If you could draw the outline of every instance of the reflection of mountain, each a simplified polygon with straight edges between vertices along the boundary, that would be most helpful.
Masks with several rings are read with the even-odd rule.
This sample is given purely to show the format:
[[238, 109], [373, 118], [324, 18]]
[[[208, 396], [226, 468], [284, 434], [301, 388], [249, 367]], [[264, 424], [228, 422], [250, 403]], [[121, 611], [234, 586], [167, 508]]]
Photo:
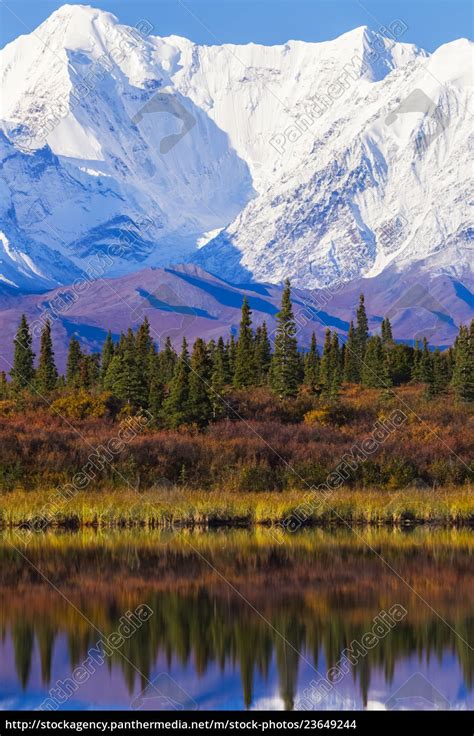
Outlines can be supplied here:
[[[347, 681], [354, 677], [363, 704], [369, 699], [372, 677], [382, 674], [386, 684], [392, 683], [396, 669], [415, 655], [439, 660], [449, 652], [454, 654], [462, 670], [466, 689], [473, 686], [474, 655], [462, 640], [471, 640], [474, 633], [472, 569], [472, 541], [465, 532], [424, 534], [422, 529], [407, 535], [371, 534], [370, 541], [430, 605], [431, 609], [377, 559], [366, 546], [347, 535], [303, 534], [284, 546], [271, 543], [271, 537], [240, 533], [177, 537], [167, 546], [158, 545], [156, 535], [143, 535], [134, 542], [132, 536], [74, 538], [66, 536], [32, 542], [28, 555], [98, 629], [93, 627], [60, 596], [52, 597], [49, 587], [8, 545], [2, 548], [1, 585], [9, 587], [0, 611], [4, 636], [13, 643], [17, 680], [22, 688], [28, 689], [34, 660], [39, 659], [42, 685], [47, 688], [55, 681], [54, 654], [67, 655], [71, 670], [81, 663], [98, 640], [97, 630], [107, 635], [116, 630], [121, 615], [145, 601], [154, 614], [111, 658], [109, 664], [114, 672], [121, 672], [131, 696], [146, 687], [146, 679], [155, 677], [158, 660], [193, 670], [196, 687], [215, 667], [226, 673], [237, 664], [245, 706], [253, 704], [255, 682], [267, 682], [271, 672], [278, 672], [279, 696], [286, 709], [295, 706], [299, 674], [303, 668], [315, 668], [323, 674], [340, 660], [342, 651], [372, 629], [374, 616], [396, 603], [403, 603], [409, 614], [353, 667]], [[212, 574], [205, 558], [237, 587], [244, 597], [236, 596], [218, 575]], [[455, 597], [456, 580], [463, 579], [463, 598]]]

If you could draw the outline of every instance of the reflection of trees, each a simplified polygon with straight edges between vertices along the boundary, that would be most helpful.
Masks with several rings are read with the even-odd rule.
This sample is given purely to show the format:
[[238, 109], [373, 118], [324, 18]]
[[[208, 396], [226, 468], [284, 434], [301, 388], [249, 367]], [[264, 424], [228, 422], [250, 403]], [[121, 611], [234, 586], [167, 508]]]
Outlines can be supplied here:
[[[277, 668], [280, 693], [286, 708], [291, 709], [294, 705], [300, 652], [318, 668], [319, 653], [324, 651], [326, 667], [334, 666], [341, 658], [341, 652], [370, 629], [376, 610], [368, 609], [365, 621], [359, 617], [352, 621], [351, 611], [335, 610], [328, 615], [316, 614], [300, 595], [273, 601], [265, 616], [271, 627], [241, 599], [230, 598], [203, 588], [191, 592], [154, 592], [145, 600], [154, 612], [153, 616], [123, 644], [120, 650], [130, 662], [115, 652], [112, 657], [113, 664], [121, 669], [130, 692], [137, 684], [137, 668], [146, 678], [152, 676], [158, 655], [164, 655], [168, 660], [193, 665], [198, 675], [203, 675], [212, 663], [223, 669], [226, 665], [237, 665], [240, 670], [245, 707], [250, 707], [256, 672], [266, 679], [272, 658]], [[409, 615], [355, 665], [352, 674], [366, 703], [372, 670], [376, 667], [385, 673], [386, 681], [391, 682], [396, 662], [411, 655], [440, 658], [448, 651], [455, 653], [460, 664], [468, 687], [473, 685], [474, 654], [445, 623], [436, 617], [428, 620]], [[95, 629], [77, 625], [78, 619], [65, 619], [60, 606], [51, 601], [47, 619], [25, 609], [21, 617], [6, 624], [12, 636], [17, 675], [22, 687], [26, 688], [31, 668], [32, 652], [36, 641], [40, 659], [43, 683], [50, 684], [52, 655], [56, 637], [61, 633], [66, 633], [71, 670], [86, 658], [89, 648], [97, 644], [98, 635]], [[142, 600], [130, 601], [124, 607], [118, 598], [112, 598], [101, 610], [106, 619], [101, 621], [101, 629], [106, 634], [116, 630], [120, 616]], [[462, 617], [450, 623], [467, 642], [474, 639], [474, 618]], [[7, 609], [2, 616], [7, 618]]]
[[14, 654], [15, 664], [19, 681], [24, 690], [28, 683], [31, 667], [34, 638], [33, 628], [29, 623], [20, 620], [14, 623], [12, 634], [14, 650]]
[[[392, 681], [396, 664], [403, 658], [416, 655], [439, 660], [446, 652], [453, 652], [461, 666], [467, 688], [474, 683], [474, 654], [432, 610], [436, 610], [465, 641], [474, 641], [474, 570], [472, 566], [473, 535], [467, 530], [414, 530], [408, 534], [393, 530], [368, 530], [357, 533], [312, 531], [291, 535], [285, 544], [276, 544], [268, 530], [181, 534], [166, 545], [156, 544], [156, 533], [127, 532], [35, 535], [27, 552], [34, 566], [28, 565], [9, 543], [0, 541], [0, 636], [12, 636], [18, 682], [27, 687], [35, 647], [41, 662], [42, 683], [51, 685], [53, 655], [59, 634], [65, 639], [71, 670], [85, 659], [89, 648], [96, 645], [100, 635], [81, 615], [47, 587], [38, 569], [73, 601], [92, 623], [106, 635], [116, 630], [121, 615], [146, 601], [155, 613], [120, 649], [125, 658], [115, 653], [111, 662], [121, 669], [130, 693], [138, 686], [136, 667], [146, 678], [154, 673], [158, 657], [193, 667], [199, 677], [211, 666], [239, 668], [245, 706], [250, 707], [256, 677], [267, 678], [271, 663], [278, 672], [280, 694], [287, 708], [294, 706], [300, 652], [323, 674], [321, 662], [329, 669], [340, 661], [342, 651], [371, 628], [374, 615], [399, 601], [409, 613], [351, 672], [365, 702], [374, 668], [380, 669], [388, 684]], [[365, 537], [432, 606], [428, 608], [385, 568], [364, 542]], [[214, 574], [206, 559], [252, 603], [254, 610]]]

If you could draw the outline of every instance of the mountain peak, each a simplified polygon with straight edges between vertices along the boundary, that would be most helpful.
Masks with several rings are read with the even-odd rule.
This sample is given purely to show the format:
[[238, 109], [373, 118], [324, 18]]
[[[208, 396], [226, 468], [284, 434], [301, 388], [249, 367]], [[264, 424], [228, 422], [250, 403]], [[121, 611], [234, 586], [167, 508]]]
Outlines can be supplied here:
[[462, 254], [470, 234], [464, 202], [471, 137], [468, 118], [459, 113], [467, 106], [469, 58], [467, 42], [450, 43], [419, 64], [423, 52], [404, 41], [404, 24], [373, 30], [363, 25], [324, 43], [294, 42], [271, 46], [257, 44], [204, 46], [176, 36], [164, 38], [119, 23], [114, 15], [87, 5], [68, 4], [58, 9], [32, 34], [18, 38], [0, 52], [3, 139], [0, 151], [5, 196], [1, 198], [0, 276], [17, 285], [64, 282], [76, 268], [85, 270], [98, 253], [108, 253], [121, 241], [128, 244], [101, 275], [107, 278], [143, 268], [194, 261], [227, 280], [279, 282], [288, 276], [299, 286], [319, 286], [383, 271], [394, 259], [412, 262], [458, 244]]
[[72, 19], [76, 20], [82, 20], [90, 22], [100, 18], [110, 23], [118, 24], [118, 20], [117, 17], [108, 11], [93, 7], [89, 5], [79, 4], [70, 4], [66, 3], [55, 10], [51, 14], [44, 22], [42, 25], [50, 21], [59, 20], [63, 21]]

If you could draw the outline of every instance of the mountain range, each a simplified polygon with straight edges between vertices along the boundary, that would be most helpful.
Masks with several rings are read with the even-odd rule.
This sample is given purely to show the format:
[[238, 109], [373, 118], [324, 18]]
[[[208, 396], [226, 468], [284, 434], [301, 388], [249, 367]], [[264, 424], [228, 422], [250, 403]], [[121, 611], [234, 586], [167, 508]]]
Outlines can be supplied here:
[[[396, 21], [378, 33], [363, 26], [323, 44], [292, 41], [276, 46], [219, 44], [205, 47], [178, 36], [160, 37], [149, 21], [138, 21], [135, 27], [122, 26], [112, 14], [83, 5], [64, 5], [32, 33], [18, 38], [0, 51], [1, 104], [0, 143], [1, 186], [0, 219], [0, 323], [6, 326], [6, 315], [24, 309], [35, 314], [68, 284], [85, 279], [100, 279], [82, 297], [81, 323], [100, 330], [108, 326], [102, 299], [107, 280], [118, 294], [130, 299], [130, 288], [154, 293], [171, 273], [187, 274], [187, 308], [213, 315], [202, 327], [208, 335], [236, 327], [234, 305], [222, 304], [212, 313], [206, 283], [241, 295], [248, 290], [267, 296], [274, 307], [285, 277], [308, 298], [331, 302], [326, 314], [347, 325], [360, 291], [367, 293], [374, 323], [391, 309], [400, 339], [410, 339], [426, 321], [434, 343], [445, 344], [455, 333], [457, 323], [472, 316], [471, 156], [474, 140], [469, 104], [472, 85], [472, 43], [463, 39], [444, 45], [431, 54], [404, 41], [405, 23]], [[172, 297], [160, 311], [168, 325]], [[125, 325], [117, 315], [117, 330]]]

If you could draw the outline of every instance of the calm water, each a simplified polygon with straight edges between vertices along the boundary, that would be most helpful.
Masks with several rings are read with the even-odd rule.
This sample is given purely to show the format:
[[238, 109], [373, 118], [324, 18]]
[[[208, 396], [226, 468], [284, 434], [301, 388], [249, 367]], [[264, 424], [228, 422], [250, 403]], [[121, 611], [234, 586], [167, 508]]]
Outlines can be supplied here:
[[182, 532], [174, 536], [153, 532], [80, 533], [35, 535], [24, 540], [10, 533], [0, 536], [0, 708], [38, 708], [47, 698], [49, 706], [72, 709], [117, 708], [285, 709], [296, 708], [474, 708], [474, 608], [473, 535], [467, 530], [451, 531], [419, 529], [408, 532], [381, 530], [372, 531], [310, 531], [275, 540], [269, 531]]

